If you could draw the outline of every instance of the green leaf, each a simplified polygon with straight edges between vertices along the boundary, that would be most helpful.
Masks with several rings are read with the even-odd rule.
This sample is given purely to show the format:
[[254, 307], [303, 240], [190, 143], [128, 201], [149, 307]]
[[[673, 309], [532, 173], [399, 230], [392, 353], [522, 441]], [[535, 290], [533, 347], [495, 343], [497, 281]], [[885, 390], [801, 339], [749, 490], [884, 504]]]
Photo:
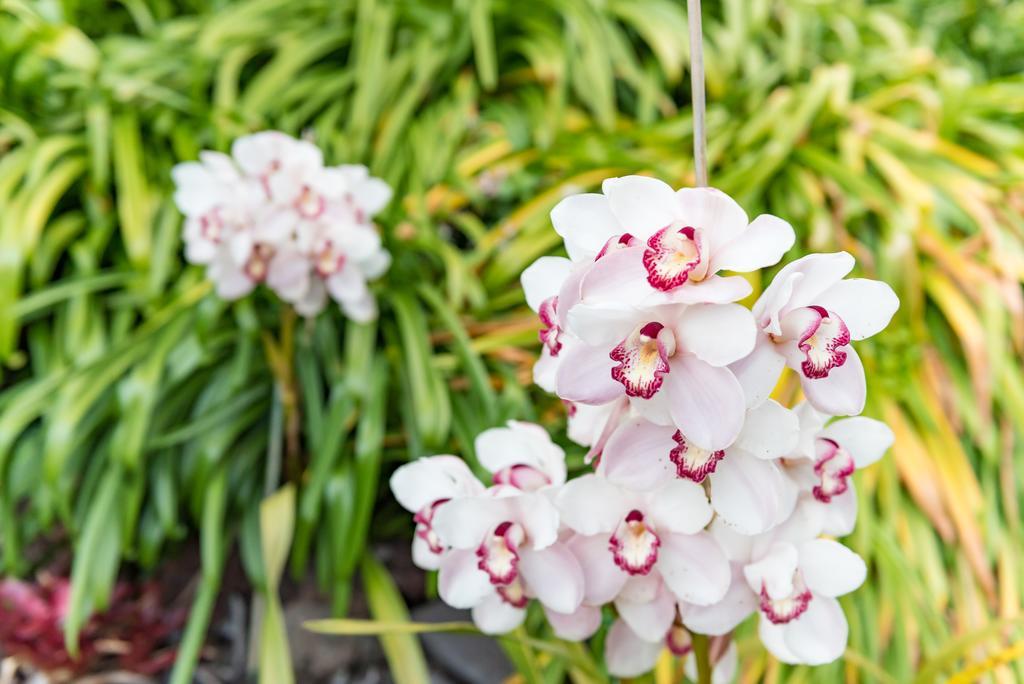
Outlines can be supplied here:
[[278, 588], [291, 544], [295, 520], [295, 488], [290, 483], [263, 501], [260, 507], [260, 524], [263, 565], [266, 576], [266, 586], [264, 595], [266, 607], [260, 645], [259, 671], [261, 684], [291, 684], [294, 680], [293, 669]]
[[[397, 587], [385, 568], [378, 563], [370, 554], [366, 554], [361, 565], [361, 575], [370, 613], [376, 620], [388, 623], [407, 621], [409, 617], [407, 608], [398, 591]], [[379, 638], [390, 668], [392, 677], [397, 684], [422, 684], [430, 680], [426, 661], [420, 643], [412, 633], [380, 633]]]

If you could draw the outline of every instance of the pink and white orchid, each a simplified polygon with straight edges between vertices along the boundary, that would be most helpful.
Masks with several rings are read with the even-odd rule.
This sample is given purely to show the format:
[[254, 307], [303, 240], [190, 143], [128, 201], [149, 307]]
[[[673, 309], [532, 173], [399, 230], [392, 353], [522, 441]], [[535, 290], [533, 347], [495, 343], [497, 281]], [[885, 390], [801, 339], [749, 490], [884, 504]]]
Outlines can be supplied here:
[[462, 497], [483, 495], [485, 488], [462, 460], [449, 454], [422, 458], [397, 468], [390, 480], [390, 487], [397, 500], [405, 509], [414, 514], [416, 528], [412, 546], [413, 561], [418, 567], [434, 571], [440, 567], [441, 560], [448, 547], [441, 539], [434, 528], [433, 520], [438, 510], [451, 501]]
[[489, 489], [484, 495], [454, 499], [440, 508], [434, 518], [434, 527], [440, 538], [453, 548], [440, 562], [439, 593], [446, 603], [456, 608], [471, 608], [474, 622], [485, 633], [504, 633], [518, 626], [525, 617], [525, 608], [530, 598], [535, 597], [547, 608], [557, 613], [571, 615], [578, 610], [583, 600], [584, 588], [583, 572], [576, 558], [566, 545], [558, 542], [559, 518], [557, 508], [541, 493], [523, 492], [513, 487], [501, 485]]
[[786, 473], [801, 490], [806, 501], [804, 505], [817, 507], [822, 522], [821, 533], [836, 536], [843, 536], [853, 532], [857, 514], [857, 499], [853, 481], [853, 473], [876, 462], [894, 442], [894, 436], [890, 428], [882, 422], [863, 416], [837, 419], [825, 425], [829, 418], [805, 402], [794, 409], [800, 420], [801, 436], [798, 448], [784, 459]]
[[711, 506], [724, 522], [743, 534], [754, 535], [765, 532], [788, 517], [796, 502], [798, 490], [775, 460], [796, 449], [799, 436], [797, 415], [773, 401], [768, 401], [747, 413], [743, 427], [736, 441], [724, 449], [712, 450], [691, 441], [677, 429], [654, 424], [642, 418], [631, 418], [615, 431], [605, 446], [598, 470], [611, 482], [636, 490], [650, 490], [672, 477], [700, 484], [708, 483]]
[[[750, 221], [736, 202], [715, 189], [673, 189], [658, 180], [636, 176], [606, 180], [602, 193], [568, 196], [551, 211], [555, 230], [563, 237], [568, 257], [541, 257], [521, 275], [527, 303], [539, 317], [540, 358], [534, 368], [535, 383], [563, 399], [571, 441], [589, 448], [583, 460], [593, 471], [570, 477], [563, 452], [540, 426], [515, 421], [481, 433], [474, 444], [478, 462], [494, 479], [487, 490], [468, 471], [443, 459], [425, 469], [426, 492], [416, 491], [417, 464], [402, 466], [391, 485], [417, 519], [416, 562], [440, 569], [440, 597], [453, 606], [473, 609], [473, 619], [484, 633], [503, 633], [522, 623], [528, 601], [536, 597], [557, 637], [578, 642], [603, 631], [603, 613], [616, 614], [602, 641], [609, 673], [628, 678], [649, 671], [668, 649], [696, 677], [691, 634], [709, 635], [714, 682], [731, 682], [737, 667], [731, 632], [757, 611], [766, 648], [786, 663], [821, 664], [837, 659], [846, 647], [848, 626], [836, 599], [864, 581], [867, 566], [852, 550], [821, 536], [848, 534], [856, 519], [853, 472], [878, 460], [894, 439], [886, 425], [862, 416], [832, 420], [831, 416], [858, 414], [864, 405], [864, 373], [852, 344], [883, 329], [899, 305], [890, 287], [875, 281], [844, 278], [854, 266], [849, 254], [810, 255], [783, 268], [750, 311], [738, 302], [752, 291], [747, 279], [732, 274], [774, 265], [795, 241], [792, 227], [772, 215]], [[792, 410], [769, 398], [786, 364], [799, 374], [807, 401]]]
[[215, 282], [219, 296], [231, 300], [243, 296], [260, 284], [265, 284], [303, 316], [314, 316], [322, 310], [330, 296], [350, 319], [364, 322], [376, 316], [376, 302], [366, 283], [384, 274], [391, 261], [370, 218], [387, 204], [392, 191], [382, 180], [371, 177], [365, 167], [350, 165], [326, 167], [318, 147], [273, 130], [238, 138], [232, 147], [232, 156], [203, 151], [198, 162], [181, 163], [171, 172], [178, 189], [174, 199], [186, 217], [184, 230], [187, 260], [208, 266], [208, 276]]
[[[627, 396], [634, 409], [656, 423], [674, 426], [709, 448], [720, 449], [730, 444], [740, 432], [746, 404], [742, 388], [727, 366], [746, 355], [753, 347], [756, 331], [749, 311], [736, 304], [699, 304], [645, 309], [628, 308], [606, 317], [596, 308], [588, 312], [586, 321], [573, 317], [579, 306], [568, 311], [568, 330], [581, 340], [565, 349], [556, 373], [556, 393], [565, 400], [598, 406]], [[588, 275], [584, 277], [581, 290], [586, 303]]]
[[[683, 659], [685, 675], [693, 681], [698, 680], [691, 634], [676, 618], [655, 640], [645, 638], [635, 631], [625, 619], [616, 620], [609, 630], [605, 645], [605, 658], [609, 673], [617, 677], [637, 677], [653, 669], [665, 648], [676, 657]], [[731, 640], [722, 638], [712, 640], [710, 651], [713, 684], [728, 684], [734, 680], [738, 665], [735, 645]]]
[[786, 364], [798, 373], [805, 396], [815, 408], [830, 415], [857, 415], [864, 409], [866, 386], [863, 365], [851, 343], [870, 337], [885, 328], [899, 306], [899, 300], [890, 286], [883, 282], [865, 279], [843, 279], [854, 267], [854, 258], [846, 252], [808, 255], [784, 267], [757, 301], [753, 310], [760, 332], [753, 353], [731, 366], [746, 390], [749, 404], [755, 405], [768, 396]]
[[825, 539], [813, 539], [796, 545], [789, 543], [774, 543], [765, 555], [743, 568], [750, 589], [758, 596], [760, 617], [759, 632], [762, 642], [778, 658], [785, 663], [819, 665], [834, 661], [845, 651], [848, 635], [848, 624], [836, 598], [859, 587], [866, 577], [866, 566], [859, 556], [837, 542]]
[[508, 422], [506, 427], [488, 429], [475, 439], [475, 450], [480, 464], [493, 474], [494, 485], [506, 485], [525, 491], [534, 491], [550, 486], [560, 486], [566, 482], [565, 456], [563, 450], [552, 442], [547, 432], [539, 426], [531, 423], [513, 420]]
[[562, 522], [579, 535], [568, 544], [580, 561], [588, 578], [586, 602], [593, 605], [612, 601], [634, 580], [657, 587], [662, 581], [677, 599], [699, 604], [715, 603], [723, 596], [728, 587], [729, 571], [727, 559], [712, 539], [701, 531], [712, 517], [712, 510], [701, 487], [694, 482], [683, 480], [669, 480], [657, 489], [649, 492], [637, 492], [620, 487], [595, 474], [588, 474], [569, 481], [557, 495], [556, 503], [562, 516]]
[[601, 194], [582, 194], [566, 198], [552, 211], [551, 218], [556, 231], [563, 237], [568, 254], [575, 261], [595, 260], [608, 255], [611, 250], [629, 252], [621, 266], [642, 274], [650, 294], [674, 292], [687, 285], [694, 293], [657, 297], [649, 303], [670, 301], [695, 302], [735, 301], [749, 292], [749, 286], [741, 285], [742, 278], [717, 276], [718, 271], [746, 272], [775, 264], [793, 244], [795, 237], [792, 228], [782, 220], [768, 215], [762, 215], [750, 223], [744, 210], [727, 195], [713, 188], [686, 188], [676, 191], [660, 180], [641, 176], [627, 176], [604, 181]]

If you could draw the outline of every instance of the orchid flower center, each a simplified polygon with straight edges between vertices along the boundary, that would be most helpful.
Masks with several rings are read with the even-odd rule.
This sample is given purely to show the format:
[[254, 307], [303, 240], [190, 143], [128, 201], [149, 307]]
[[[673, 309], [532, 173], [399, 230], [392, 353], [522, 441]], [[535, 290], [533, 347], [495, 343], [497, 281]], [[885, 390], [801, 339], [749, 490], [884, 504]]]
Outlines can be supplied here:
[[824, 503], [829, 503], [833, 497], [845, 493], [849, 485], [849, 478], [855, 470], [855, 464], [851, 455], [836, 442], [827, 438], [819, 438], [816, 442], [816, 449], [817, 455], [814, 467], [814, 472], [820, 479], [820, 483], [813, 488], [812, 492], [815, 498]]
[[535, 491], [551, 484], [551, 479], [542, 471], [529, 465], [523, 464], [516, 464], [504, 468], [494, 473], [493, 480], [495, 485], [508, 485], [524, 491]]
[[628, 233], [623, 234], [609, 238], [595, 257], [595, 262], [611, 252], [633, 246], [640, 243], [635, 237]]
[[643, 514], [637, 510], [632, 510], [619, 524], [609, 540], [609, 548], [613, 555], [614, 561], [619, 568], [631, 575], [647, 575], [657, 561], [660, 539], [650, 526], [645, 523]]
[[432, 526], [432, 521], [438, 507], [451, 499], [448, 498], [442, 498], [422, 508], [415, 514], [413, 519], [416, 524], [416, 529], [415, 534], [426, 542], [430, 551], [436, 554], [441, 554], [445, 548]]
[[478, 567], [488, 574], [491, 583], [495, 585], [508, 585], [518, 578], [518, 549], [525, 539], [525, 533], [520, 525], [507, 521], [496, 526], [494, 530], [489, 534], [477, 549]]
[[797, 309], [786, 315], [782, 322], [783, 337], [797, 340], [798, 358], [800, 368], [804, 376], [810, 379], [818, 379], [827, 377], [831, 369], [841, 367], [847, 359], [847, 353], [842, 348], [850, 343], [851, 339], [848, 328], [839, 316], [819, 306], [810, 306]]
[[672, 332], [660, 323], [651, 322], [637, 327], [631, 334], [610, 352], [610, 358], [619, 363], [611, 369], [612, 378], [623, 385], [627, 396], [649, 399], [659, 390], [663, 382], [663, 376], [670, 371], [668, 360], [675, 352], [675, 338]]
[[688, 281], [698, 282], [706, 277], [708, 268], [704, 254], [706, 247], [700, 230], [690, 226], [679, 227], [675, 225], [670, 225], [654, 233], [648, 240], [643, 256], [643, 263], [647, 272], [647, 280], [653, 288], [663, 291], [668, 291], [680, 286]]
[[561, 329], [558, 324], [557, 317], [558, 296], [553, 296], [544, 300], [541, 304], [539, 310], [539, 317], [543, 326], [539, 333], [540, 340], [547, 349], [552, 357], [557, 357], [562, 347], [560, 339]]
[[316, 271], [322, 278], [327, 278], [341, 270], [345, 261], [345, 255], [336, 249], [332, 241], [327, 240], [317, 254], [315, 264]]
[[516, 608], [525, 608], [528, 602], [528, 598], [525, 591], [525, 587], [521, 579], [517, 576], [513, 581], [505, 585], [500, 585], [496, 586], [496, 592], [504, 602]]
[[670, 628], [666, 636], [666, 645], [672, 654], [678, 657], [685, 657], [693, 650], [691, 634], [676, 620]]
[[299, 215], [307, 219], [315, 219], [322, 215], [327, 204], [322, 196], [307, 185], [303, 185], [299, 195], [294, 204], [294, 206]]
[[271, 186], [271, 177], [282, 169], [283, 165], [279, 159], [272, 159], [267, 165], [265, 170], [257, 176], [267, 198], [273, 200], [273, 192]]
[[355, 222], [361, 224], [366, 222], [366, 215], [362, 208], [357, 205], [353, 196], [349, 191], [344, 196], [344, 201], [352, 211]]
[[677, 478], [688, 479], [700, 484], [709, 474], [714, 472], [718, 463], [725, 455], [724, 450], [708, 450], [688, 442], [678, 429], [673, 435], [673, 440], [678, 444], [670, 452], [669, 458], [676, 468]]
[[253, 248], [249, 258], [243, 268], [245, 275], [251, 280], [255, 282], [261, 282], [266, 278], [269, 267], [269, 262], [272, 257], [274, 252], [271, 246], [261, 243], [257, 243]]
[[211, 210], [199, 218], [200, 234], [209, 241], [215, 244], [219, 243], [221, 240], [225, 223], [220, 214], [220, 208], [216, 207]]
[[793, 575], [792, 590], [788, 596], [773, 599], [769, 594], [763, 581], [760, 593], [760, 609], [767, 619], [774, 624], [785, 624], [797, 618], [806, 611], [812, 598], [812, 592], [806, 587], [801, 573], [798, 569]]

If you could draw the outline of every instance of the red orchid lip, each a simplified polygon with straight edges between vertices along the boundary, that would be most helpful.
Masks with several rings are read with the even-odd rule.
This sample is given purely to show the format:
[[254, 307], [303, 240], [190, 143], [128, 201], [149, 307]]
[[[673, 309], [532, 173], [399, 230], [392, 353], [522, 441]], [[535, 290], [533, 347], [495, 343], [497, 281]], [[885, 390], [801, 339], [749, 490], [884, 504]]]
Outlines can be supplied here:
[[332, 242], [328, 241], [327, 242], [317, 256], [315, 267], [317, 274], [322, 278], [327, 278], [343, 269], [346, 259], [343, 253], [336, 251]]
[[665, 643], [672, 654], [678, 657], [683, 657], [692, 652], [693, 648], [690, 634], [679, 622], [675, 622], [669, 630], [666, 636]]
[[793, 589], [790, 595], [781, 599], [771, 599], [763, 582], [760, 593], [760, 609], [767, 619], [774, 624], [786, 624], [796, 619], [806, 611], [813, 596], [811, 592], [804, 583], [801, 573], [797, 571], [793, 577]]
[[816, 379], [827, 377], [832, 369], [840, 367], [845, 363], [848, 354], [841, 349], [851, 341], [849, 330], [840, 317], [819, 306], [806, 307], [817, 314], [801, 335], [797, 345], [800, 351], [806, 356], [800, 365], [805, 378]]
[[269, 268], [269, 263], [274, 251], [268, 244], [257, 243], [253, 248], [250, 256], [243, 269], [246, 276], [251, 280], [258, 283], [264, 281], [267, 275]]
[[629, 233], [625, 233], [608, 239], [593, 260], [597, 261], [609, 253], [609, 252], [634, 246], [639, 242], [634, 236]]
[[299, 196], [295, 201], [293, 206], [296, 212], [301, 216], [306, 219], [312, 220], [320, 217], [326, 211], [326, 202], [324, 197], [306, 185], [302, 189]]
[[493, 478], [494, 485], [508, 485], [524, 491], [535, 491], [552, 483], [551, 479], [542, 471], [532, 466], [525, 464], [515, 464], [501, 469], [494, 473]]
[[495, 587], [496, 592], [503, 601], [509, 605], [516, 608], [525, 608], [529, 601], [525, 588], [521, 580], [517, 577], [511, 583], [504, 585], [500, 585]]
[[854, 461], [847, 451], [836, 442], [828, 438], [818, 438], [819, 453], [814, 466], [814, 473], [820, 477], [820, 484], [814, 486], [811, 493], [819, 501], [826, 503], [831, 502], [832, 498], [846, 492], [849, 486], [849, 480], [856, 468]]
[[508, 585], [518, 578], [518, 548], [523, 540], [523, 531], [519, 526], [509, 521], [505, 521], [499, 524], [477, 549], [478, 567], [488, 574], [491, 584], [496, 585]]
[[638, 510], [634, 509], [628, 513], [609, 539], [609, 550], [612, 552], [615, 564], [621, 569], [631, 575], [647, 575], [656, 563], [661, 539], [644, 521], [644, 515]]
[[710, 474], [715, 472], [717, 465], [725, 455], [725, 450], [708, 450], [689, 443], [678, 429], [672, 436], [677, 445], [670, 451], [669, 458], [676, 468], [677, 477], [700, 483]]
[[623, 385], [627, 396], [649, 399], [655, 395], [663, 384], [663, 376], [670, 371], [668, 360], [670, 353], [663, 340], [661, 334], [665, 326], [657, 322], [649, 322], [633, 332], [610, 352], [609, 357], [619, 363], [611, 369], [612, 378]]
[[648, 240], [643, 256], [643, 263], [646, 270], [648, 283], [657, 290], [669, 291], [682, 285], [696, 275], [695, 270], [702, 265], [704, 256], [701, 249], [699, 233], [692, 225], [679, 228], [667, 226], [652, 235]]
[[548, 350], [552, 357], [557, 357], [563, 346], [560, 340], [561, 329], [558, 324], [557, 313], [558, 299], [557, 295], [544, 300], [540, 305], [538, 313], [543, 327], [538, 333], [540, 341]]
[[423, 508], [414, 515], [413, 519], [417, 526], [415, 534], [426, 542], [430, 551], [436, 554], [440, 554], [444, 552], [446, 547], [441, 542], [437, 534], [434, 530], [432, 524], [433, 519], [438, 507], [451, 500], [449, 498], [442, 498], [431, 503]]

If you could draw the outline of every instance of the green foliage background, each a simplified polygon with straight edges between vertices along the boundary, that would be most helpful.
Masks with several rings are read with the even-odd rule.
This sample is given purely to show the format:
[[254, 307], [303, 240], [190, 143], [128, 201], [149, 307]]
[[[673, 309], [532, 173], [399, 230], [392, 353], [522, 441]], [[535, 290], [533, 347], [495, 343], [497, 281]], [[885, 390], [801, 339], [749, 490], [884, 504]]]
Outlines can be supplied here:
[[[384, 570], [363, 554], [367, 538], [408, 533], [408, 520], [387, 497], [382, 481], [398, 461], [443, 450], [471, 454], [474, 434], [511, 417], [541, 420], [560, 436], [564, 418], [559, 405], [529, 385], [537, 329], [516, 282], [533, 258], [560, 249], [546, 214], [564, 194], [596, 188], [604, 177], [644, 171], [681, 186], [692, 182], [685, 2], [670, 0], [245, 0], [230, 2], [151, 0], [0, 0], [0, 547], [3, 574], [31, 574], [55, 544], [75, 549], [68, 644], [91, 611], [104, 608], [120, 566], [154, 569], [191, 534], [201, 538], [202, 576], [175, 681], [186, 682], [216, 597], [226, 550], [238, 543], [254, 586], [272, 595], [279, 572], [267, 572], [267, 530], [260, 526], [260, 499], [277, 486], [276, 463], [297, 484], [291, 572], [313, 568], [341, 616], [360, 562], [379, 618], [395, 621], [406, 614]], [[744, 682], [935, 681], [960, 671], [961, 681], [1022, 679], [1020, 614], [1024, 573], [1018, 472], [1024, 472], [1024, 130], [1024, 4], [992, 0], [725, 0], [705, 4], [711, 183], [736, 197], [752, 215], [769, 210], [795, 225], [800, 252], [846, 249], [858, 258], [860, 272], [892, 282], [904, 303], [892, 326], [861, 349], [869, 375], [869, 414], [888, 420], [898, 437], [890, 456], [858, 477], [861, 519], [849, 543], [870, 562], [870, 582], [844, 601], [851, 624], [850, 654], [843, 662], [814, 670], [781, 667], [763, 653], [749, 627], [739, 637]], [[298, 325], [265, 293], [230, 306], [214, 298], [200, 271], [184, 264], [169, 169], [204, 148], [225, 149], [236, 136], [270, 127], [312, 137], [332, 163], [362, 161], [396, 188], [396, 198], [379, 220], [396, 264], [378, 288], [383, 316], [374, 326], [352, 326], [334, 312]], [[549, 640], [507, 642], [527, 681], [602, 681], [599, 659]], [[408, 682], [422, 672], [414, 641], [392, 634], [388, 654]], [[281, 448], [283, 437], [300, 433], [299, 451]]]

